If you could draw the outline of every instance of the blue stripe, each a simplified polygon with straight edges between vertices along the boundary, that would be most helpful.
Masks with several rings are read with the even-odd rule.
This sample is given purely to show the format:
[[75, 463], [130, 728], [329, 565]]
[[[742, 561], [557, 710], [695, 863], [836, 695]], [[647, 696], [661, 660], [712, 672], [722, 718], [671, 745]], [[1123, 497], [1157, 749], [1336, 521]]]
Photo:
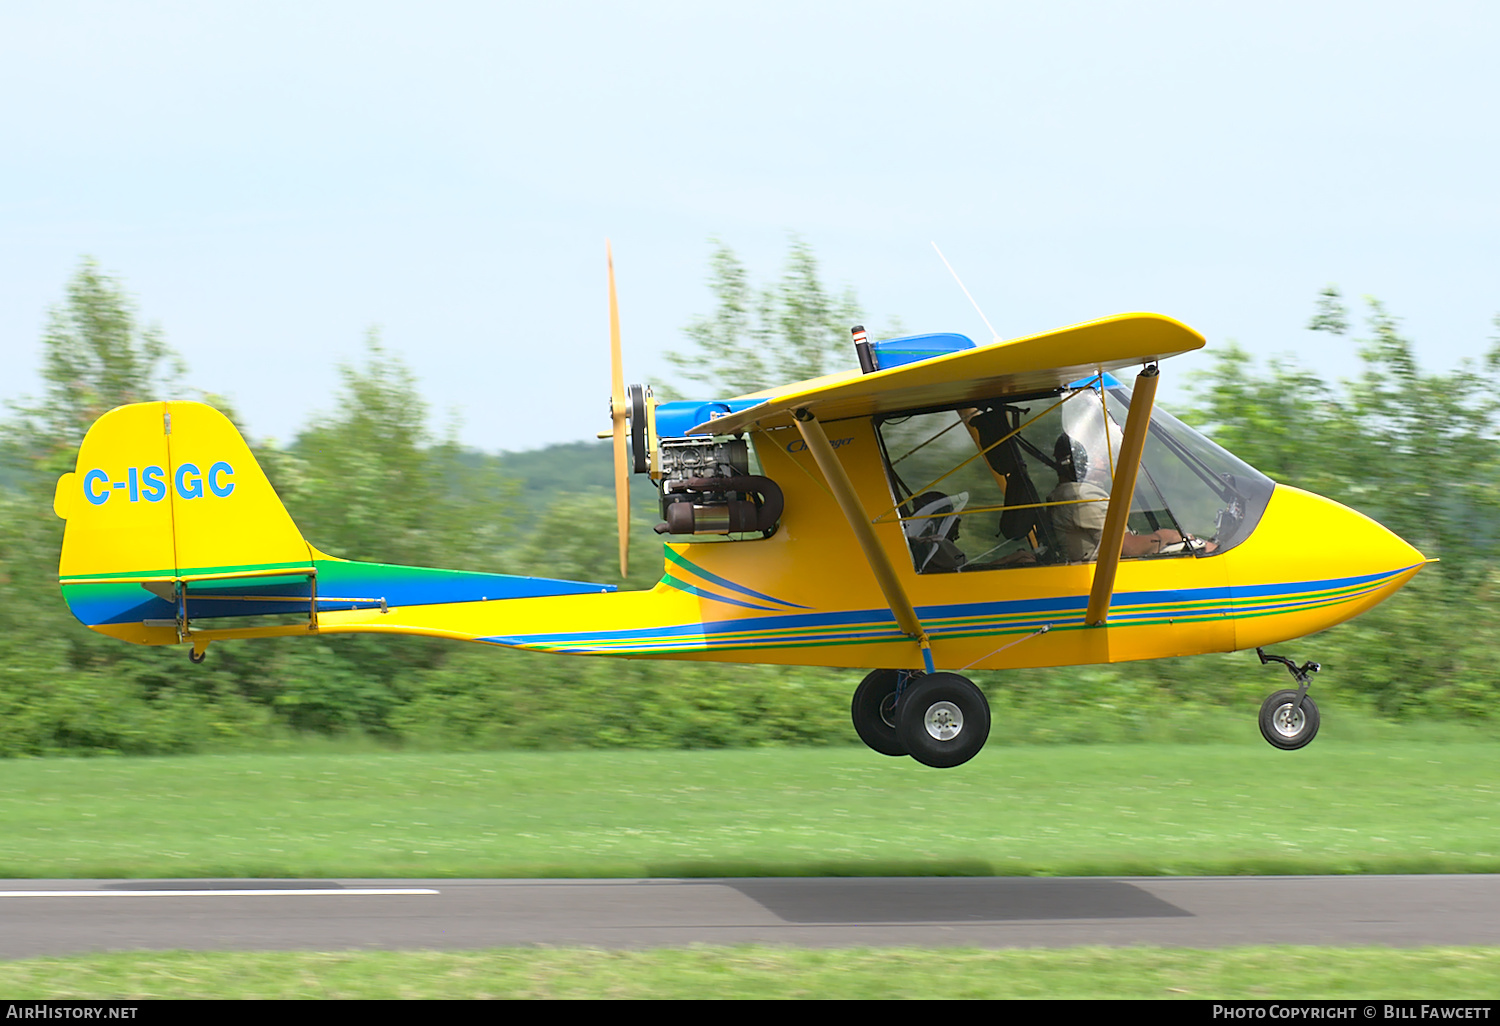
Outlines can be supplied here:
[[1407, 567], [1391, 571], [1353, 577], [1319, 581], [1288, 582], [1278, 584], [1249, 586], [1235, 585], [1229, 589], [1232, 596], [1284, 595], [1302, 591], [1308, 592], [1332, 590], [1343, 587], [1383, 581], [1416, 568], [1422, 564], [1414, 564]]
[[705, 570], [695, 564], [678, 553], [674, 561], [678, 561], [690, 571], [700, 577], [711, 582], [745, 595], [792, 608], [807, 609], [812, 608], [776, 598], [750, 589], [725, 578]]
[[[316, 562], [320, 612], [378, 607], [381, 599], [389, 607], [611, 592], [617, 589], [612, 585], [511, 575], [321, 559]], [[268, 584], [267, 579], [251, 577], [194, 582], [188, 584], [190, 617], [198, 618], [307, 613], [311, 591], [304, 575], [289, 575]], [[142, 622], [146, 619], [174, 619], [177, 613], [175, 603], [162, 600], [139, 584], [106, 579], [95, 582], [64, 584], [61, 590], [70, 610], [87, 626]], [[216, 594], [287, 598], [287, 603], [214, 601], [195, 601], [195, 597]], [[330, 602], [334, 598], [366, 600], [357, 602]]]
[[678, 590], [700, 597], [732, 605], [764, 611], [776, 612], [776, 607], [754, 604], [715, 594], [706, 590], [679, 580], [669, 575], [664, 575], [662, 582]]

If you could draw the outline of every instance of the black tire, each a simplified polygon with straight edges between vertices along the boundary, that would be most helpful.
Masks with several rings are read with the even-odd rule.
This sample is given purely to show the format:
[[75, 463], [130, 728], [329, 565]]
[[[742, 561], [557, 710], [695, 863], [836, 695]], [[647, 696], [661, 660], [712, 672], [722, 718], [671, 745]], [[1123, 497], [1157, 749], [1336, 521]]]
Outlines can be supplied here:
[[974, 757], [984, 745], [990, 731], [990, 711], [984, 694], [969, 680], [957, 674], [940, 672], [927, 675], [913, 682], [903, 693], [898, 709], [897, 738], [913, 758], [925, 765], [940, 768], [956, 767]]
[[1261, 706], [1259, 717], [1260, 731], [1267, 742], [1281, 750], [1296, 750], [1310, 743], [1317, 734], [1320, 724], [1320, 716], [1316, 705], [1310, 696], [1303, 696], [1300, 715], [1295, 708], [1297, 690], [1281, 690], [1270, 695]]
[[896, 690], [899, 671], [880, 669], [869, 673], [855, 691], [851, 706], [853, 724], [860, 739], [871, 749], [881, 754], [892, 756], [903, 756], [909, 753], [898, 740], [895, 722]]

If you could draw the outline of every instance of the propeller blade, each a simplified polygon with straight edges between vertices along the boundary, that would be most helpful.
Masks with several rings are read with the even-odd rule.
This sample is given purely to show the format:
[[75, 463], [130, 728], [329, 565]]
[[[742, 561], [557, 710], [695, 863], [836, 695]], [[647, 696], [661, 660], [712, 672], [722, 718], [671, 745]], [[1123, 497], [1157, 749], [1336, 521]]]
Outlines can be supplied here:
[[630, 510], [626, 439], [628, 408], [625, 392], [617, 297], [610, 243], [606, 239], [608, 278], [611, 354], [611, 410], [618, 539], [621, 577], [627, 577]]

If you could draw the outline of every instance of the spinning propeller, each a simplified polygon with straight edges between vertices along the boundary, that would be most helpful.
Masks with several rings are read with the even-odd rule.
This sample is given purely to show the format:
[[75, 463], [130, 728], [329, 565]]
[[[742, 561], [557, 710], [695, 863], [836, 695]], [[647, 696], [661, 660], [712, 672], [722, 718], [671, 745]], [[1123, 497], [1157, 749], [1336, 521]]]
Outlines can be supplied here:
[[[623, 378], [621, 341], [617, 297], [610, 244], [606, 240], [611, 346], [611, 410], [612, 431], [598, 436], [613, 438], [615, 488], [621, 576], [626, 577], [628, 570], [629, 519], [629, 472], [646, 473], [649, 468], [647, 435], [649, 414], [647, 388], [638, 384], [626, 386]], [[627, 431], [629, 435], [631, 463], [627, 466]]]
[[629, 523], [630, 515], [628, 469], [626, 463], [626, 438], [628, 413], [623, 375], [621, 341], [617, 298], [612, 259], [612, 250], [607, 239], [606, 243], [608, 276], [611, 358], [611, 396], [610, 409], [612, 422], [613, 456], [620, 570], [622, 578], [626, 577], [628, 568]]

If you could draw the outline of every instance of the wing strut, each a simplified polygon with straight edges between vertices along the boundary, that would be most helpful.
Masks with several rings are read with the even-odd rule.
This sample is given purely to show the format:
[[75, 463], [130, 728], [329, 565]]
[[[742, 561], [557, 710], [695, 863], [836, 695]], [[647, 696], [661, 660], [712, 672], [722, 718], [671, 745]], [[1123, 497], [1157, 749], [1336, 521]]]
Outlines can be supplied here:
[[1098, 550], [1090, 596], [1085, 618], [1085, 626], [1099, 626], [1106, 619], [1113, 593], [1116, 573], [1122, 553], [1122, 547], [1159, 376], [1158, 367], [1152, 364], [1143, 369], [1136, 379], [1123, 432], [1119, 459], [1116, 466], [1109, 504]]
[[929, 640], [887, 554], [875, 534], [868, 514], [859, 499], [850, 478], [835, 453], [821, 424], [810, 410], [804, 407], [793, 411], [796, 425], [853, 531], [901, 630], [918, 643], [927, 672], [934, 672], [934, 663]]

